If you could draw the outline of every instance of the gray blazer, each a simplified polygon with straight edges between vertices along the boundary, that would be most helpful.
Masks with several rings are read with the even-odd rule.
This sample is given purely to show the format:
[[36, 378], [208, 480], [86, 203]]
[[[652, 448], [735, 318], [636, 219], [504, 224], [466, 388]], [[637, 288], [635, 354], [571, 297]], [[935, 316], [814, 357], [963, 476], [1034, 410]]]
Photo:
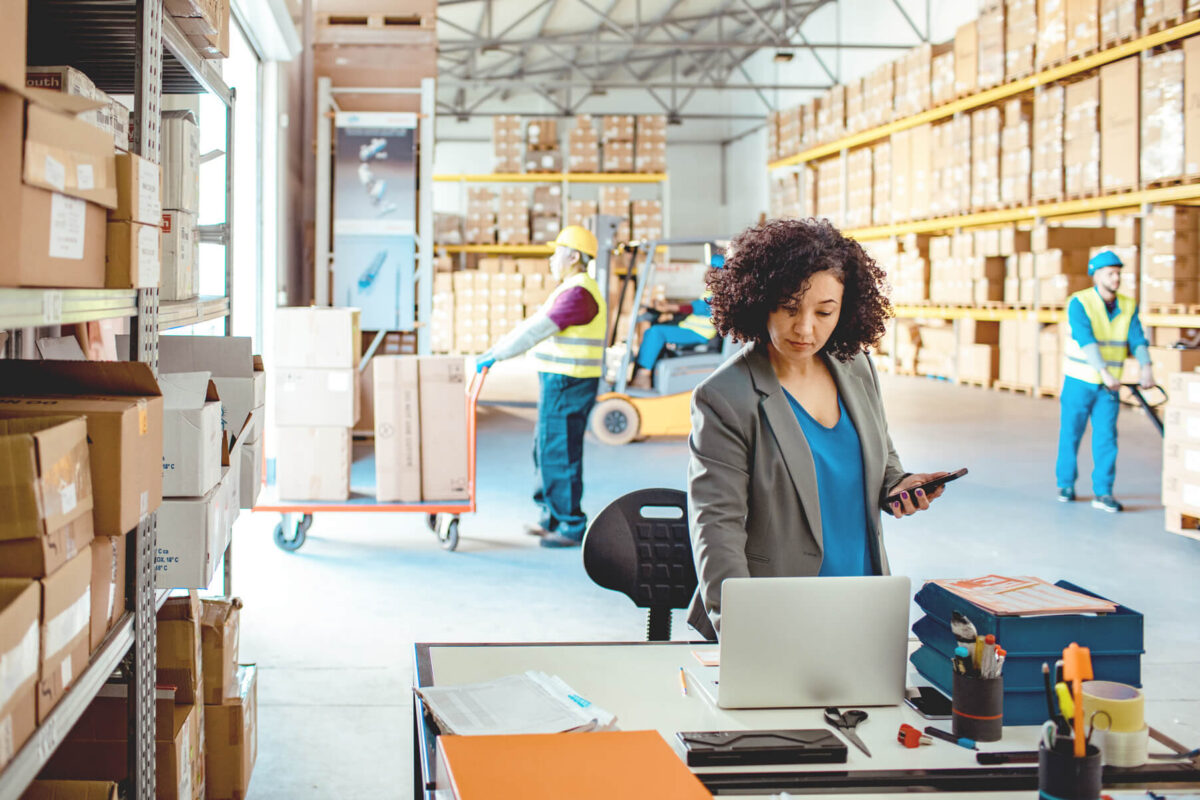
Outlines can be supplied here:
[[[689, 623], [708, 639], [716, 638], [721, 616], [721, 585], [725, 578], [755, 576], [816, 576], [823, 559], [823, 536], [815, 469], [811, 451], [763, 346], [750, 345], [724, 364], [693, 391], [688, 481], [690, 530], [699, 583], [689, 611]], [[858, 432], [862, 449], [867, 510], [871, 510], [870, 553], [876, 574], [888, 574], [889, 568], [882, 540], [881, 511], [887, 491], [906, 476], [889, 436], [877, 375], [870, 359], [861, 353], [845, 364], [824, 355], [844, 404]]]

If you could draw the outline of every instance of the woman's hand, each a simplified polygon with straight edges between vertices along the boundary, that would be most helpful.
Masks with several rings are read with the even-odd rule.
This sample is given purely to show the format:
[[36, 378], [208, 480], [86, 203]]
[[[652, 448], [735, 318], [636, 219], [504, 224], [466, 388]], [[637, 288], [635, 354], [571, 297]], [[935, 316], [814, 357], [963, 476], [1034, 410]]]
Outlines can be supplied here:
[[901, 494], [900, 501], [890, 503], [888, 510], [897, 518], [907, 516], [929, 508], [930, 502], [941, 496], [944, 490], [944, 485], [938, 487], [928, 494], [922, 489], [914, 489], [922, 484], [948, 474], [944, 472], [913, 474], [903, 479], [888, 491], [888, 496]]

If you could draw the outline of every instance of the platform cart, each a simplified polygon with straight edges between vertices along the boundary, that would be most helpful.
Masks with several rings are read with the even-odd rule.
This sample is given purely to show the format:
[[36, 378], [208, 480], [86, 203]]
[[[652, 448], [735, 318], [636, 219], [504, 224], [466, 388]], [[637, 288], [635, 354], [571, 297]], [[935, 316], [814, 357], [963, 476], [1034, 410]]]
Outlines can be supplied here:
[[296, 501], [279, 498], [276, 486], [271, 481], [265, 486], [253, 510], [281, 513], [281, 520], [274, 528], [274, 541], [280, 549], [290, 552], [298, 550], [304, 543], [315, 513], [425, 513], [427, 526], [438, 538], [444, 549], [454, 551], [458, 546], [460, 517], [465, 513], [473, 513], [476, 509], [477, 425], [476, 411], [487, 368], [472, 377], [465, 396], [466, 407], [468, 472], [467, 497], [465, 501], [435, 501], [411, 503], [380, 503], [374, 497], [374, 444], [370, 443], [355, 445], [351, 473], [351, 497], [345, 501]]

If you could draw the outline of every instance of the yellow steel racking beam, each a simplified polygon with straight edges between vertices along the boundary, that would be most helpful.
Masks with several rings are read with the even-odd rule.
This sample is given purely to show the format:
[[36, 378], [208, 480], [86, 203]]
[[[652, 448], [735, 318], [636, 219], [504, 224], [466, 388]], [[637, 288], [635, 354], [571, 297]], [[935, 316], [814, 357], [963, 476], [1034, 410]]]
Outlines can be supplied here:
[[554, 251], [554, 246], [549, 244], [533, 244], [529, 245], [509, 244], [467, 244], [463, 245], [435, 245], [435, 248], [449, 254], [466, 253], [496, 255], [534, 256], [550, 256]]
[[894, 317], [904, 319], [970, 319], [982, 321], [1006, 321], [1011, 320], [1034, 321], [1045, 323], [1057, 323], [1065, 320], [1065, 311], [1053, 309], [1011, 309], [898, 305], [894, 309]]
[[1148, 326], [1159, 327], [1200, 328], [1200, 315], [1194, 314], [1146, 314], [1140, 316], [1142, 323]]
[[661, 183], [667, 180], [666, 173], [493, 173], [489, 174], [433, 174], [433, 182], [504, 183], [548, 183], [565, 181], [569, 183], [591, 183], [595, 184], [610, 183], [618, 184], [625, 183], [640, 184]]
[[1060, 218], [1065, 216], [1139, 207], [1145, 204], [1168, 204], [1200, 198], [1200, 184], [1189, 184], [1104, 195], [1092, 198], [981, 212], [957, 216], [925, 219], [888, 225], [846, 230], [844, 234], [859, 240], [879, 239], [911, 233], [930, 233], [953, 230], [957, 228], [971, 228], [1024, 221], [1040, 218]]
[[802, 164], [887, 137], [894, 133], [950, 117], [957, 113], [985, 106], [1050, 83], [1085, 72], [1154, 47], [1200, 33], [1200, 20], [1195, 20], [1097, 52], [1080, 59], [1048, 69], [1030, 76], [980, 92], [893, 122], [814, 147], [795, 155], [769, 163], [769, 170]]

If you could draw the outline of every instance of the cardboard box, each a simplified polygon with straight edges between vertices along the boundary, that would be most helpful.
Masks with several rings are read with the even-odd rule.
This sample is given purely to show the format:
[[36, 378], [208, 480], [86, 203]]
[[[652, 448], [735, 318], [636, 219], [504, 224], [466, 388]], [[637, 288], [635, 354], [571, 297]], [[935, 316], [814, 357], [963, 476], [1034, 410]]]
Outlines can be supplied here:
[[156, 673], [158, 685], [173, 687], [176, 702], [187, 704], [199, 703], [202, 699], [203, 675], [202, 644], [200, 622], [202, 611], [199, 598], [196, 592], [192, 591], [185, 597], [171, 598], [157, 617]]
[[26, 790], [21, 800], [119, 800], [118, 783], [110, 781], [64, 780], [35, 780]]
[[8, 763], [33, 732], [37, 724], [36, 711], [36, 691], [39, 663], [39, 629], [41, 594], [38, 582], [27, 579], [0, 578], [0, 663], [5, 664], [5, 681], [0, 684], [0, 730], [5, 730], [5, 737], [0, 743], [0, 770]]
[[257, 755], [257, 670], [255, 665], [242, 665], [237, 670], [236, 698], [218, 706], [205, 707], [206, 797], [210, 800], [242, 800], [246, 797]]
[[115, 160], [115, 167], [117, 194], [117, 207], [109, 213], [109, 221], [129, 221], [158, 226], [162, 223], [160, 167], [156, 164], [131, 153], [117, 153]]
[[1180, 349], [1168, 347], [1151, 346], [1149, 350], [1155, 373], [1160, 377], [1175, 373], [1190, 373], [1200, 366], [1200, 349]]
[[467, 500], [468, 492], [466, 398], [465, 365], [462, 358], [451, 356], [419, 357], [420, 413], [421, 441], [427, 443], [437, 442], [437, 447], [423, 447], [421, 454], [422, 495], [425, 500]]
[[89, 545], [93, 539], [93, 523], [91, 513], [85, 513], [76, 519], [42, 536], [35, 538], [0, 540], [0, 576], [20, 578], [40, 578], [51, 574]]
[[127, 538], [123, 536], [115, 537], [100, 536], [93, 539], [90, 546], [92, 556], [91, 597], [90, 651], [94, 653], [103, 641], [108, 631], [112, 629], [125, 611], [125, 589]]
[[166, 209], [162, 214], [160, 250], [161, 254], [161, 277], [160, 300], [186, 300], [198, 296], [197, 262], [199, 242], [196, 227], [196, 214]]
[[162, 178], [162, 205], [164, 209], [186, 211], [195, 214], [199, 213], [199, 129], [192, 111], [164, 111], [162, 115], [161, 138]]
[[1106, 191], [1136, 188], [1139, 183], [1140, 140], [1140, 104], [1139, 57], [1131, 57], [1102, 66], [1099, 71], [1100, 83], [1100, 136], [1101, 143], [1100, 166], [1101, 187]]
[[216, 485], [221, 476], [222, 443], [220, 398], [208, 372], [164, 373], [160, 373], [160, 385], [163, 391], [164, 409], [163, 494], [167, 497], [201, 497]]
[[357, 370], [352, 368], [336, 369], [280, 368], [274, 372], [275, 421], [278, 426], [329, 426], [352, 428], [357, 421], [360, 412]]
[[76, 678], [87, 668], [89, 656], [90, 617], [91, 553], [90, 548], [85, 548], [51, 575], [40, 580], [41, 590], [40, 662], [38, 686], [37, 712], [39, 725], [44, 720]]
[[298, 500], [321, 500], [338, 501], [348, 499], [350, 491], [351, 443], [349, 430], [343, 427], [296, 427], [279, 430], [275, 468], [278, 492], [281, 499]]
[[376, 485], [377, 499], [381, 501], [418, 502], [422, 499], [421, 472], [421, 423], [418, 372], [419, 358], [412, 356], [381, 356], [374, 359], [375, 391], [375, 405], [379, 409], [375, 421]]
[[[85, 516], [90, 518], [93, 501], [86, 422], [82, 418], [68, 416], [26, 417], [5, 418], [5, 408], [0, 404], [0, 486], [4, 487], [4, 514], [0, 524], [0, 544], [16, 540], [37, 540], [47, 537]], [[0, 560], [0, 574], [15, 577], [42, 577], [37, 574], [12, 574], [12, 553], [0, 550], [7, 557]], [[46, 564], [51, 572], [58, 564]]]
[[[169, 498], [164, 500], [158, 516], [159, 525], [157, 547], [155, 554], [155, 580], [159, 589], [189, 588], [204, 589], [211, 583], [216, 569], [228, 546], [232, 525], [239, 507], [240, 474], [238, 468], [223, 469], [220, 481], [203, 497]], [[240, 468], [240, 447], [230, 457], [236, 456]]]
[[92, 362], [0, 360], [0, 392], [22, 392], [23, 396], [0, 397], [0, 408], [7, 417], [86, 415], [90, 448], [89, 458], [93, 493], [95, 532], [102, 535], [122, 535], [135, 527], [142, 516], [158, 508], [162, 498], [163, 404], [159, 387], [147, 364], [131, 362]]
[[239, 441], [240, 445], [241, 459], [239, 488], [240, 508], [245, 509], [253, 509], [263, 484], [264, 451], [263, 432], [265, 421], [265, 408], [259, 407], [254, 409]]
[[236, 680], [239, 640], [241, 598], [202, 599], [200, 626], [203, 673], [203, 699], [206, 704], [218, 705], [238, 698], [238, 685]]
[[[1167, 392], [1170, 398], [1171, 407], [1185, 407], [1200, 409], [1200, 373], [1187, 371], [1185, 372], [1171, 372], [1166, 375]], [[1161, 381], [1162, 376], [1158, 376]]]
[[273, 367], [300, 367], [333, 369], [357, 367], [359, 363], [361, 334], [358, 308], [308, 308], [276, 308], [276, 348]]
[[1200, 175], [1200, 37], [1189, 37], [1183, 41], [1184, 59], [1184, 175]]
[[162, 372], [209, 372], [220, 397], [221, 407], [221, 426], [227, 439], [232, 441], [243, 429], [254, 410], [265, 406], [266, 390], [266, 377], [261, 356], [254, 355], [252, 340], [248, 337], [212, 336], [168, 336], [159, 338], [159, 365]]
[[10, 86], [21, 86], [25, 78], [26, 62], [27, 0], [1, 0], [0, 11], [6, 23], [0, 30], [0, 82]]
[[[111, 132], [100, 130], [75, 115], [81, 110], [90, 110], [105, 105], [90, 98], [29, 90], [18, 93], [25, 99], [24, 118], [24, 152], [23, 181], [27, 185], [61, 193], [108, 208], [115, 208], [117, 204], [115, 165]], [[20, 117], [5, 122], [5, 137], [18, 132], [21, 121]], [[9, 90], [10, 97], [18, 96]]]
[[128, 222], [109, 222], [107, 228], [105, 287], [113, 289], [144, 288], [159, 288], [161, 280], [160, 226]]
[[1112, 245], [1116, 242], [1114, 228], [1065, 227], [1040, 224], [1033, 228], [1030, 240], [1030, 246], [1033, 252], [1039, 253], [1051, 250], [1085, 250], [1089, 248]]

